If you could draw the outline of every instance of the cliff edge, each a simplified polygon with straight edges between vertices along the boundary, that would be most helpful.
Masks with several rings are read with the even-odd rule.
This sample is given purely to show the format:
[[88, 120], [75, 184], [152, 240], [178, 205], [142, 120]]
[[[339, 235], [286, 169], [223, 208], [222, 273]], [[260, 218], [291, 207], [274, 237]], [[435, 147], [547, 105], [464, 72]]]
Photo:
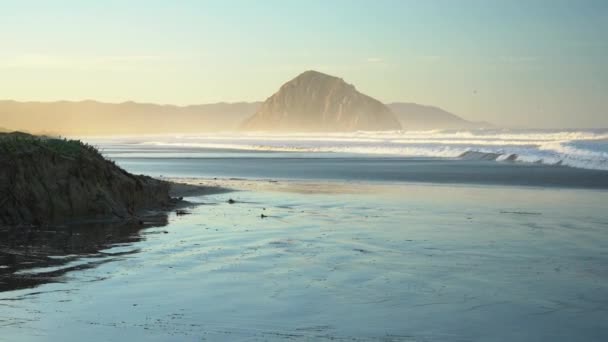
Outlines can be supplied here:
[[105, 158], [94, 148], [79, 141], [35, 136], [23, 133], [0, 133], [0, 225], [50, 224], [83, 219], [125, 219], [132, 217], [145, 210], [166, 208], [175, 202], [169, 197], [170, 184], [150, 177], [132, 175]]

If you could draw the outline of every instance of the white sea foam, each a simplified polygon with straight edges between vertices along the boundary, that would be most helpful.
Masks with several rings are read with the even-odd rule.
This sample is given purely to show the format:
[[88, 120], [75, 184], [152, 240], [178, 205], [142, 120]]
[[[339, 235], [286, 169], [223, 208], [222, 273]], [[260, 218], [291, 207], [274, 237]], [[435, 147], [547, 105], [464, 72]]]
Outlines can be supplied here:
[[608, 130], [565, 130], [561, 131], [533, 130], [472, 130], [470, 131], [418, 131], [402, 132], [398, 131], [382, 132], [326, 133], [273, 134], [269, 133], [226, 133], [195, 135], [184, 135], [136, 137], [122, 137], [121, 141], [129, 141], [136, 145], [144, 147], [166, 147], [190, 149], [202, 148], [207, 149], [230, 149], [251, 151], [302, 152], [314, 153], [319, 152], [415, 157], [455, 158], [469, 151], [499, 154], [497, 161], [503, 161], [509, 158], [521, 162], [559, 164], [580, 168], [608, 170]]

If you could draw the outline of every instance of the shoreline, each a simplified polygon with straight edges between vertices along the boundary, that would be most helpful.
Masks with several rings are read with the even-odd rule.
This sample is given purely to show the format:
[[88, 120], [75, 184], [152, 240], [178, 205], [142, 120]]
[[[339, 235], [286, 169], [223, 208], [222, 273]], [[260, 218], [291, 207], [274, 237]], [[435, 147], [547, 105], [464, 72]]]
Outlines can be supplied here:
[[585, 188], [550, 186], [519, 185], [472, 183], [426, 182], [407, 182], [397, 181], [363, 180], [319, 179], [281, 179], [259, 178], [239, 178], [229, 177], [223, 178], [215, 177], [211, 178], [205, 177], [162, 177], [157, 179], [185, 185], [223, 189], [227, 192], [238, 191], [275, 191], [279, 192], [332, 193], [341, 194], [345, 193], [362, 194], [376, 194], [380, 191], [386, 193], [397, 192], [401, 189], [416, 187], [423, 188], [444, 188], [475, 189], [505, 189], [538, 191], [583, 192], [591, 192], [608, 193], [608, 188]]
[[550, 166], [539, 164], [525, 164], [505, 162], [483, 161], [363, 157], [335, 158], [316, 158], [312, 155], [274, 155], [253, 153], [249, 155], [234, 155], [226, 153], [192, 156], [181, 156], [182, 152], [172, 152], [172, 156], [156, 155], [156, 151], [142, 153], [148, 157], [127, 156], [109, 152], [106, 156], [130, 172], [165, 178], [229, 178], [287, 180], [348, 181], [370, 182], [452, 184], [477, 185], [494, 185], [582, 189], [608, 189], [608, 171], [580, 169], [564, 166]]
[[[170, 188], [169, 192], [170, 196], [176, 198], [183, 197], [200, 196], [216, 194], [230, 192], [235, 190], [226, 187], [215, 185], [200, 185], [184, 183], [170, 181]], [[167, 181], [168, 180], [160, 178], [158, 179]]]
[[[353, 184], [316, 185], [273, 180], [208, 179], [205, 184], [234, 186], [235, 192], [183, 199], [202, 204], [189, 209], [190, 216], [170, 212], [156, 222], [160, 224], [141, 227], [111, 225], [97, 229], [91, 226], [75, 227], [72, 235], [53, 229], [22, 233], [23, 242], [33, 233], [34, 241], [50, 241], [51, 247], [31, 244], [32, 259], [15, 256], [28, 268], [14, 274], [12, 280], [0, 277], [8, 291], [0, 292], [0, 304], [12, 305], [10, 319], [17, 323], [6, 328], [6, 336], [33, 336], [42, 328], [46, 339], [81, 339], [90, 334], [109, 337], [126, 336], [133, 340], [189, 338], [274, 340], [277, 331], [299, 339], [346, 339], [364, 335], [374, 339], [386, 338], [387, 334], [427, 339], [429, 326], [440, 327], [439, 331], [461, 339], [498, 333], [510, 334], [511, 329], [499, 323], [506, 320], [527, 328], [542, 339], [604, 336], [606, 328], [595, 334], [590, 328], [605, 321], [596, 304], [605, 296], [606, 258], [604, 254], [608, 222], [602, 205], [608, 201], [608, 192], [571, 191], [507, 187], [430, 186], [426, 184], [400, 186]], [[40, 252], [56, 251], [45, 265]], [[385, 317], [411, 317], [410, 325]], [[354, 311], [357, 324], [342, 317]], [[327, 327], [308, 333], [305, 327]], [[547, 321], [561, 330], [546, 329]], [[32, 321], [18, 322], [19, 317], [31, 317]], [[570, 320], [572, 313], [581, 319]]]

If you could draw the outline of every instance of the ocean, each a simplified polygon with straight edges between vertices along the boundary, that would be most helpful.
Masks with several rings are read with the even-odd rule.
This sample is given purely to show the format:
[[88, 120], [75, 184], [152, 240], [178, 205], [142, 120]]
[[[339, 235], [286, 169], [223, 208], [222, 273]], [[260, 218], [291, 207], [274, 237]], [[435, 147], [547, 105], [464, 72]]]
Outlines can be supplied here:
[[[4, 278], [0, 300], [1, 341], [76, 341], [141, 340], [164, 341], [281, 341], [285, 340], [378, 341], [605, 341], [608, 337], [608, 139], [608, 130], [582, 131], [487, 130], [483, 131], [405, 132], [277, 135], [257, 134], [172, 135], [84, 139], [130, 172], [193, 184], [223, 186], [234, 191], [184, 198], [193, 203], [185, 216], [173, 212], [145, 223], [147, 227], [75, 226], [69, 236], [53, 238], [53, 265], [21, 264], [16, 277]], [[75, 242], [88, 241], [86, 248]]]
[[[97, 143], [109, 149], [108, 153], [123, 153], [129, 157], [136, 157], [151, 151], [170, 153], [178, 152], [184, 156], [196, 157], [201, 150], [206, 154], [215, 150], [219, 152], [230, 150], [256, 152], [291, 152], [295, 157], [308, 153], [319, 155], [325, 154], [333, 158], [340, 155], [435, 158], [456, 158], [467, 152], [479, 152], [478, 159], [502, 161], [507, 160], [528, 163], [538, 163], [546, 165], [562, 165], [585, 169], [608, 170], [608, 129], [584, 130], [523, 130], [505, 129], [497, 130], [482, 129], [462, 131], [458, 130], [406, 132], [382, 132], [274, 134], [252, 133], [241, 132], [198, 135], [173, 135], [138, 137], [124, 137], [114, 140], [118, 145], [107, 139], [92, 140], [93, 144]], [[123, 147], [116, 151], [113, 147]]]
[[371, 132], [320, 134], [271, 134], [233, 133], [201, 135], [176, 135], [88, 139], [90, 143], [101, 148], [105, 155], [134, 172], [160, 177], [178, 177], [325, 180], [387, 182], [409, 182], [562, 187], [600, 189], [608, 189], [608, 130], [583, 131], [479, 130], [474, 131], [404, 132]]

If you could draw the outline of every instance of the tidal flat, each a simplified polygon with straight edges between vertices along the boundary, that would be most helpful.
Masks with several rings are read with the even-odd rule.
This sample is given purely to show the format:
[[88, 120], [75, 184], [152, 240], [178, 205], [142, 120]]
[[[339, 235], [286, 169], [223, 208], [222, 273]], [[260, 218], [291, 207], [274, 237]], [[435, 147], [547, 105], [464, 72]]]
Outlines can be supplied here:
[[608, 218], [605, 212], [608, 195], [605, 191], [522, 187], [277, 181], [184, 179], [180, 181], [219, 185], [236, 189], [232, 192], [184, 198], [197, 204], [179, 215], [172, 211], [162, 224], [126, 231], [128, 236], [98, 244], [98, 250], [55, 252], [55, 259], [67, 258], [65, 264], [25, 267], [15, 274], [24, 278], [51, 274], [47, 281], [0, 291], [0, 341], [101, 341], [118, 340], [193, 341], [309, 340], [468, 341], [570, 341], [574, 340], [599, 341], [608, 339]]

